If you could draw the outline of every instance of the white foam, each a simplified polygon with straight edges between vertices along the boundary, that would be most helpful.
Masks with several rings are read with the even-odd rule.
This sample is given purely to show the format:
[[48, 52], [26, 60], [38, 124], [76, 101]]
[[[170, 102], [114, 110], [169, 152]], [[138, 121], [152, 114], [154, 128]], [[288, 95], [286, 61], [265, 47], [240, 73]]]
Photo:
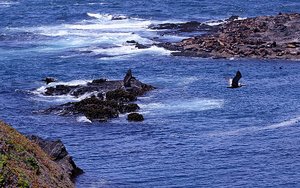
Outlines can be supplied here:
[[123, 20], [128, 18], [127, 16], [123, 15], [115, 15], [107, 14], [91, 13], [87, 13], [87, 14], [89, 17], [98, 19], [103, 20], [115, 20], [115, 21], [119, 20]]
[[[118, 47], [105, 49], [99, 48], [101, 49], [96, 49], [92, 50], [94, 54], [109, 56], [123, 56], [128, 55], [147, 54], [153, 54], [170, 55], [171, 53], [171, 51], [166, 50], [166, 49], [155, 46], [151, 46], [150, 48], [144, 49], [139, 49], [134, 46], [120, 46]], [[106, 56], [105, 58], [107, 58]]]
[[91, 123], [93, 122], [90, 120], [85, 116], [80, 116], [76, 118], [77, 122]]
[[153, 111], [157, 112], [164, 111], [164, 113], [175, 113], [190, 112], [194, 112], [203, 111], [221, 108], [224, 106], [224, 100], [216, 99], [205, 99], [198, 98], [194, 99], [177, 101], [168, 101], [161, 103], [159, 103], [139, 104], [142, 110], [147, 112], [148, 111]]
[[180, 87], [181, 86], [184, 86], [189, 85], [199, 80], [199, 78], [195, 76], [193, 76], [189, 77], [183, 78], [181, 82], [179, 82]]
[[299, 123], [300, 121], [300, 116], [298, 117], [289, 119], [289, 120], [282, 121], [282, 122], [269, 125], [265, 126], [253, 126], [230, 131], [215, 133], [209, 135], [211, 136], [230, 136], [248, 134], [254, 132], [260, 131], [269, 130], [275, 129], [282, 128], [295, 125]]
[[[212, 20], [204, 22], [206, 24], [210, 26], [215, 26], [220, 25], [228, 22], [224, 19], [222, 20]], [[238, 18], [234, 20], [244, 20], [248, 18], [246, 17], [238, 17]]]
[[[26, 27], [18, 28], [8, 28], [8, 30], [19, 32], [30, 32], [39, 35], [50, 37], [54, 37], [53, 40], [49, 39], [42, 41], [40, 47], [36, 48], [30, 48], [30, 52], [41, 52], [45, 53], [65, 50], [72, 50], [76, 54], [76, 50], [83, 51], [92, 51], [97, 55], [99, 54], [104, 56], [100, 59], [107, 58], [111, 59], [113, 55], [117, 57], [143, 53], [150, 54], [170, 55], [171, 52], [165, 49], [154, 46], [147, 49], [137, 49], [132, 45], [125, 42], [133, 40], [141, 44], [150, 45], [154, 43], [153, 38], [159, 37], [156, 32], [148, 29], [148, 26], [152, 24], [152, 21], [135, 18], [129, 18], [123, 15], [115, 15], [94, 13], [88, 12], [87, 15], [95, 19], [84, 20], [71, 24], [64, 24], [53, 26]], [[68, 54], [66, 57], [73, 57]], [[112, 18], [118, 18], [116, 20]], [[80, 55], [84, 55], [82, 52]], [[90, 56], [90, 53], [86, 54]], [[65, 56], [61, 57], [65, 58]]]
[[123, 32], [124, 30], [131, 31], [145, 30], [151, 23], [150, 21], [141, 21], [133, 22], [131, 19], [130, 21], [124, 20], [115, 20], [117, 21], [107, 23], [105, 24], [98, 23], [86, 24], [74, 24], [66, 25], [66, 28], [80, 30], [111, 30], [113, 29], [118, 31], [122, 30]]
[[19, 2], [13, 1], [0, 1], [0, 7], [11, 7], [9, 6], [19, 4]]
[[105, 14], [91, 13], [87, 13], [88, 16], [94, 18], [101, 19], [105, 19], [110, 20], [114, 17], [113, 16], [109, 14]]
[[205, 24], [211, 26], [215, 26], [220, 25], [226, 23], [226, 21], [224, 20], [212, 20], [210, 21], [204, 22]]
[[42, 86], [38, 88], [32, 92], [34, 94], [41, 95], [45, 93], [47, 88], [52, 87], [54, 87], [58, 85], [76, 86], [79, 85], [85, 85], [92, 80], [71, 80], [73, 81], [65, 82], [52, 82], [47, 85]]

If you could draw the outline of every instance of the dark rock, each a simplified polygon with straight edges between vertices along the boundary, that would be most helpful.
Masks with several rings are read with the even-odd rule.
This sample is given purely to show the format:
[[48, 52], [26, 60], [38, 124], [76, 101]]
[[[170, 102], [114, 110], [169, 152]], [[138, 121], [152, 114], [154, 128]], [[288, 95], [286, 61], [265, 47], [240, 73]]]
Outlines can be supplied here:
[[149, 91], [155, 89], [153, 86], [145, 84], [141, 82], [132, 76], [131, 70], [128, 70], [123, 80], [109, 81], [105, 79], [98, 79], [84, 85], [71, 86], [63, 85], [59, 85], [52, 87], [48, 87], [44, 95], [50, 95], [54, 96], [63, 95], [67, 94], [76, 97], [80, 97], [87, 93], [91, 94], [89, 98], [84, 99], [78, 102], [72, 102], [61, 105], [44, 110], [43, 113], [55, 113], [61, 115], [79, 115], [77, 114], [85, 115], [89, 120], [94, 121], [106, 121], [112, 118], [115, 118], [119, 116], [119, 112], [120, 113], [136, 112], [139, 108], [138, 104], [133, 104], [130, 102], [137, 100], [137, 97], [142, 95]]
[[76, 165], [72, 158], [68, 153], [63, 143], [59, 140], [52, 141], [50, 140], [45, 140], [37, 136], [32, 135], [27, 137], [30, 140], [36, 143], [40, 146], [42, 150], [50, 156], [52, 160], [59, 164], [66, 173], [69, 174], [70, 178], [74, 179], [75, 178], [79, 175], [83, 173], [83, 170], [76, 166]]
[[128, 40], [130, 41], [126, 41], [126, 43], [131, 44], [133, 44], [136, 48], [141, 49], [146, 49], [151, 47], [143, 44], [141, 44], [134, 40]]
[[151, 47], [138, 43], [136, 43], [135, 46], [136, 48], [141, 49], [147, 49]]
[[[167, 23], [155, 25], [150, 25], [149, 27], [150, 29], [161, 30], [172, 30], [173, 33], [188, 32], [209, 32], [217, 30], [218, 26], [211, 26], [200, 22], [194, 21], [189, 21], [191, 22], [181, 23]], [[167, 31], [166, 33], [168, 33]]]
[[92, 81], [91, 83], [92, 85], [95, 84], [93, 85], [101, 84], [107, 81], [107, 79], [102, 79], [104, 78], [100, 79], [97, 79]]
[[[300, 14], [296, 13], [289, 14], [284, 14], [273, 16], [261, 16], [253, 18], [249, 18], [242, 20], [237, 20], [238, 16], [234, 16], [226, 20], [227, 22], [220, 25], [214, 30], [208, 27], [209, 33], [205, 35], [196, 36], [191, 38], [185, 39], [177, 43], [166, 43], [156, 44], [157, 46], [166, 48], [166, 49], [175, 51], [172, 55], [203, 57], [221, 58], [244, 57], [270, 59], [278, 58], [279, 59], [300, 59], [300, 44], [299, 40], [300, 30]], [[167, 24], [155, 26], [151, 28], [160, 29], [167, 29], [188, 30], [188, 28], [196, 28], [207, 27], [202, 24], [192, 22], [183, 24]]]
[[138, 43], [134, 40], [129, 40], [125, 42], [131, 44], [135, 44]]
[[240, 17], [236, 15], [234, 15], [232, 16], [225, 20], [225, 21], [230, 22], [238, 19]]
[[46, 82], [47, 86], [50, 82], [51, 83], [56, 81], [55, 78], [49, 77], [45, 77], [47, 78], [42, 79], [42, 81]]
[[124, 105], [120, 108], [120, 112], [123, 113], [135, 112], [139, 110], [140, 108], [137, 104], [131, 103], [130, 104]]
[[144, 119], [143, 115], [142, 115], [138, 113], [132, 113], [128, 115], [127, 120], [130, 121], [134, 121], [137, 122], [145, 120]]
[[71, 90], [75, 87], [77, 86], [60, 85], [55, 85], [57, 86], [51, 87], [46, 88], [45, 96], [46, 95], [52, 96], [55, 95], [65, 95], [69, 93], [70, 93]]
[[111, 20], [124, 20], [128, 18], [125, 16], [113, 16]]
[[106, 94], [106, 99], [109, 100], [113, 100], [122, 102], [126, 102], [135, 101], [137, 98], [138, 97], [134, 94], [127, 91], [120, 89], [119, 89], [112, 91], [108, 91]]

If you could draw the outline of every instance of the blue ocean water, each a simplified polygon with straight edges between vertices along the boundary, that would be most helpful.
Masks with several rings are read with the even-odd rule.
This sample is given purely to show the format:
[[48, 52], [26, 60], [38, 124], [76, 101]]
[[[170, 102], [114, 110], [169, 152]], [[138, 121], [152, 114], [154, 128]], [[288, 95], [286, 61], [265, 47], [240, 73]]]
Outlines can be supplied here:
[[[178, 41], [185, 37], [181, 35], [160, 35], [147, 27], [152, 24], [171, 22], [181, 22], [193, 20], [208, 22], [227, 18], [232, 15], [238, 15], [244, 18], [259, 15], [273, 15], [279, 12], [297, 12], [300, 8], [300, 2], [296, 0], [276, 0], [272, 1], [246, 0], [235, 0], [221, 1], [211, 0], [159, 1], [123, 0], [58, 1], [24, 0], [0, 0], [0, 119], [6, 121], [25, 134], [35, 134], [45, 138], [60, 139], [64, 142], [75, 161], [86, 172], [76, 180], [76, 187], [266, 187], [300, 187], [300, 161], [300, 97], [300, 66], [299, 61], [267, 60], [249, 60], [245, 59], [221, 60], [171, 56], [169, 51], [155, 47], [148, 49], [137, 49], [126, 44], [126, 40], [135, 40], [144, 44], [152, 44], [155, 40], [166, 41]], [[79, 83], [97, 78], [121, 79], [130, 67], [137, 78], [158, 88], [137, 100], [146, 121], [139, 123], [128, 123], [125, 116], [103, 123], [87, 123], [80, 121], [80, 117], [65, 117], [54, 115], [41, 115], [36, 111], [67, 102], [74, 99], [67, 97], [43, 97], [38, 94], [44, 85], [40, 80], [47, 76], [52, 76], [64, 82]], [[227, 89], [227, 81], [239, 69], [243, 75], [242, 82], [247, 86], [236, 90]], [[112, 17], [122, 17], [122, 20], [113, 20]]]

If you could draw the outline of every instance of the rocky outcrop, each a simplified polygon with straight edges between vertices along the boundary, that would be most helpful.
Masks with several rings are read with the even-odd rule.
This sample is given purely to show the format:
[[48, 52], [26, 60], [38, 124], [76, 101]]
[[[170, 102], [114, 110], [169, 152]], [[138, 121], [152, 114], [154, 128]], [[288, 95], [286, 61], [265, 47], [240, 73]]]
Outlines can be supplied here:
[[82, 115], [86, 116], [89, 120], [94, 121], [106, 121], [112, 118], [117, 118], [121, 112], [121, 114], [126, 113], [135, 112], [139, 109], [139, 105], [132, 103], [137, 100], [137, 97], [142, 95], [149, 91], [153, 90], [155, 88], [153, 86], [145, 84], [136, 79], [132, 74], [131, 70], [128, 70], [123, 80], [119, 80], [109, 81], [105, 79], [101, 79], [95, 80], [84, 85], [69, 86], [67, 85], [59, 85], [47, 87], [44, 95], [49, 96], [49, 95], [54, 96], [65, 95], [67, 94], [76, 97], [80, 97], [87, 94], [91, 94], [91, 96], [78, 102], [72, 102], [51, 108], [44, 111], [46, 113], [50, 113], [55, 112], [61, 115]]
[[[51, 188], [70, 188], [74, 187], [74, 183], [71, 181], [69, 172], [68, 174], [63, 166], [53, 159], [47, 153], [43, 151], [39, 145], [31, 141], [10, 126], [0, 121], [0, 187], [11, 188], [19, 187], [28, 188], [32, 187]], [[57, 159], [65, 155], [62, 159], [66, 158], [65, 152], [58, 152], [64, 149], [57, 149]], [[62, 143], [59, 147], [63, 147]]]
[[178, 51], [173, 53], [173, 55], [180, 56], [194, 56], [208, 58], [206, 57], [219, 58], [230, 58], [234, 57], [241, 58], [277, 59], [300, 59], [300, 14], [296, 13], [290, 14], [281, 14], [274, 16], [261, 16], [253, 18], [249, 18], [242, 20], [238, 20], [233, 17], [232, 19], [228, 19], [225, 23], [219, 25], [217, 30], [205, 35], [196, 36], [191, 38], [185, 39], [177, 43], [162, 43], [158, 45], [173, 51]]
[[41, 147], [41, 149], [49, 155], [51, 159], [61, 166], [61, 167], [69, 176], [72, 179], [76, 178], [79, 175], [83, 173], [83, 170], [76, 166], [76, 165], [72, 158], [69, 154], [61, 140], [45, 140], [37, 136], [31, 135], [27, 137], [27, 138]]
[[150, 25], [149, 28], [155, 30], [164, 30], [163, 34], [168, 34], [173, 33], [173, 34], [185, 32], [212, 32], [217, 30], [218, 28], [218, 26], [211, 26], [207, 24], [195, 21], [189, 21], [191, 22], [181, 23], [167, 23], [155, 25]]

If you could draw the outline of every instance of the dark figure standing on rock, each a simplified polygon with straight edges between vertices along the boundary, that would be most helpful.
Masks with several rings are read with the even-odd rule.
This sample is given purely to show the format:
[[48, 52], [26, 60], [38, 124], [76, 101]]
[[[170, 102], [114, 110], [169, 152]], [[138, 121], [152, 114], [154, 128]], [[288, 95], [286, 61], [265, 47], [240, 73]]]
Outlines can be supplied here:
[[132, 74], [131, 69], [129, 69], [126, 74], [123, 81], [124, 82], [124, 86], [127, 87], [131, 87], [131, 83], [130, 82], [133, 77]]

